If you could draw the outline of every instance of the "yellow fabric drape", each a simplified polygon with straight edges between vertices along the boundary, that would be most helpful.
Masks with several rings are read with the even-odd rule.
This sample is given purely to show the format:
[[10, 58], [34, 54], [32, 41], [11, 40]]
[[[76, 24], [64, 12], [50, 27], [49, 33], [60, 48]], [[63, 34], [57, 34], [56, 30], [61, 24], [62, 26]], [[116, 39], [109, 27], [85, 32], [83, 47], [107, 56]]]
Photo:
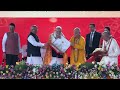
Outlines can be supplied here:
[[81, 64], [85, 63], [86, 60], [85, 55], [85, 41], [84, 37], [80, 36], [80, 38], [76, 40], [76, 38], [74, 38], [74, 35], [70, 40], [70, 42], [74, 44], [73, 48], [71, 45], [71, 52], [70, 59], [70, 63], [71, 65], [75, 65], [79, 66]]

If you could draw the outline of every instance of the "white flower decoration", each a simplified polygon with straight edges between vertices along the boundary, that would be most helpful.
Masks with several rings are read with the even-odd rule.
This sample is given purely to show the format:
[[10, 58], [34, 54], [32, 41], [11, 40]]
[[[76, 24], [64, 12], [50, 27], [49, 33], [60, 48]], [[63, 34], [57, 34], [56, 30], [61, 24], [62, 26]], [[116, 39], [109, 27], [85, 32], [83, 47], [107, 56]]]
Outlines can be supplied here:
[[93, 77], [92, 75], [91, 79], [95, 78]]
[[33, 70], [34, 74], [36, 71], [36, 69], [34, 67]]
[[100, 63], [101, 62], [97, 62], [98, 66]]
[[94, 65], [95, 68], [97, 68], [97, 65]]
[[94, 60], [92, 63], [93, 64], [95, 64]]
[[111, 69], [114, 69], [113, 65], [112, 67], [111, 65]]

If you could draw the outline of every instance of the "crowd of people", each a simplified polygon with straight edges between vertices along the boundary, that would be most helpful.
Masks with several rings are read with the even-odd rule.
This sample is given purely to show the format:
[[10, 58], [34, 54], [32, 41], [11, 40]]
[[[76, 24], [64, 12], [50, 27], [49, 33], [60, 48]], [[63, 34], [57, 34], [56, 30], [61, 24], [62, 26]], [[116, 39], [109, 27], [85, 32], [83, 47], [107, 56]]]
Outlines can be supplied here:
[[[81, 37], [81, 32], [80, 28], [76, 27], [75, 27], [73, 32], [74, 34], [69, 41], [70, 41], [71, 52], [70, 57], [70, 64], [79, 66], [79, 65], [84, 63], [90, 60], [92, 56], [93, 51], [97, 48], [101, 48], [103, 51], [103, 53], [101, 55], [94, 59], [95, 62], [99, 62], [106, 65], [109, 64], [111, 65], [119, 63], [118, 62], [118, 57], [120, 54], [120, 49], [118, 44], [114, 37], [111, 34], [111, 32], [110, 27], [104, 27], [103, 32], [101, 33], [97, 32], [95, 25], [93, 23], [89, 25], [90, 31], [91, 32], [86, 35], [86, 37], [85, 39], [82, 35]], [[62, 52], [58, 53], [51, 47], [52, 41], [58, 39], [58, 38], [61, 39], [61, 37], [65, 37], [65, 36], [62, 32], [62, 28], [61, 26], [57, 26], [52, 34], [50, 34], [48, 42], [44, 43], [40, 42], [40, 41], [37, 35], [38, 29], [39, 28], [35, 25], [32, 25], [30, 29], [30, 34], [28, 35], [27, 42], [27, 58], [26, 63], [36, 65], [52, 65], [56, 63], [58, 64], [62, 64], [66, 65], [66, 64], [68, 61], [68, 57], [67, 52]], [[13, 65], [15, 66], [18, 60], [21, 53], [21, 49], [20, 40], [19, 34], [15, 32], [15, 25], [16, 24], [13, 23], [9, 24], [9, 32], [6, 32], [3, 37], [2, 44], [3, 55], [3, 59], [5, 59], [7, 65]], [[42, 48], [46, 49], [45, 55], [43, 59], [41, 56], [41, 52], [40, 49]]]

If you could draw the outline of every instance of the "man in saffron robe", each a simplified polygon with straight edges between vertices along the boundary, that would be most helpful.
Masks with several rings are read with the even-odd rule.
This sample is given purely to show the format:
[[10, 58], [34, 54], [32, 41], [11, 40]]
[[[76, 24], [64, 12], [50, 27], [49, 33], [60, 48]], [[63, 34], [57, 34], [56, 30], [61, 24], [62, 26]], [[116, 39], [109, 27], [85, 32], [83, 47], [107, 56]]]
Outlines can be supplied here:
[[72, 36], [71, 40], [70, 38], [71, 46], [71, 50], [70, 63], [71, 65], [75, 65], [79, 66], [81, 64], [85, 63], [86, 60], [85, 57], [86, 59], [85, 54], [85, 41], [84, 36], [83, 38], [80, 34], [80, 30], [77, 26], [74, 30], [74, 36]]
[[57, 26], [54, 32], [54, 33], [51, 34], [49, 38], [48, 45], [46, 49], [46, 53], [44, 59], [44, 64], [48, 65], [52, 65], [56, 63], [57, 64], [62, 64], [66, 65], [67, 61], [68, 58], [66, 53], [62, 53], [61, 51], [61, 53], [57, 53], [51, 46], [51, 44], [53, 40], [59, 38], [60, 40], [62, 36], [65, 37], [62, 32], [62, 28], [59, 26]]

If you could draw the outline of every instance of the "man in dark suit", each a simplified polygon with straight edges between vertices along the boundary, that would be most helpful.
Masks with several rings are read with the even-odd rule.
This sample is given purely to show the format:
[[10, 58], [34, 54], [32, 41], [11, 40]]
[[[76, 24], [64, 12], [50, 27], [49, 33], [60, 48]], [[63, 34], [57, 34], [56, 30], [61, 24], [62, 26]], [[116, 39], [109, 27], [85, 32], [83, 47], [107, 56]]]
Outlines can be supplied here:
[[91, 55], [90, 55], [95, 49], [99, 47], [100, 37], [101, 39], [101, 33], [97, 32], [95, 28], [95, 24], [91, 24], [89, 25], [90, 29], [90, 33], [86, 35], [86, 58], [89, 59]]

